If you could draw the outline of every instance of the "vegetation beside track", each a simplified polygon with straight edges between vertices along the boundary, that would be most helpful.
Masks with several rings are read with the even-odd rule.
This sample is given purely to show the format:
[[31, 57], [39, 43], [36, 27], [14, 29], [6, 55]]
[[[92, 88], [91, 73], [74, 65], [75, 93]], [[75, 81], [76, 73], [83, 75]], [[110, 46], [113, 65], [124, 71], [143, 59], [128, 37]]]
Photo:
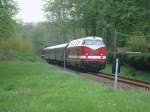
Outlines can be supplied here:
[[[132, 67], [122, 66], [121, 67], [120, 74], [118, 75], [125, 77], [133, 79], [142, 80], [150, 82], [150, 72], [148, 71], [137, 70]], [[103, 70], [102, 71], [102, 72], [110, 74], [112, 74], [112, 64], [107, 64], [106, 68]]]
[[75, 75], [72, 73], [63, 71], [63, 70], [45, 63], [39, 62], [16, 62], [0, 62], [0, 112], [9, 112], [7, 111], [21, 112], [69, 112], [67, 111], [74, 112], [96, 112], [100, 111], [105, 112], [120, 112], [118, 111], [125, 112], [149, 112], [150, 110], [149, 104], [150, 100], [150, 94], [140, 91], [116, 91], [110, 88], [99, 83], [95, 82], [83, 77]]
[[35, 52], [31, 51], [25, 51], [11, 50], [0, 50], [0, 61], [23, 61], [38, 62], [44, 62]]

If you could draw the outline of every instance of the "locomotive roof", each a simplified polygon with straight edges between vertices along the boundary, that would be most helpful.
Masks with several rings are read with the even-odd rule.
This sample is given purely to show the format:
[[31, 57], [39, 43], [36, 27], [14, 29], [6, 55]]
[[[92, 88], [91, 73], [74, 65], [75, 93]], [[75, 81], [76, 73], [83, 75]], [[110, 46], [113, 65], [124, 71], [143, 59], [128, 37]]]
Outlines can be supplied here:
[[66, 47], [68, 43], [64, 43], [66, 44], [55, 45], [57, 46], [52, 46], [44, 48], [44, 50], [47, 50], [59, 48], [65, 48]]
[[83, 39], [101, 39], [102, 41], [102, 37], [94, 36], [88, 36], [90, 37], [80, 38]]
[[70, 41], [68, 47], [81, 46], [84, 40], [89, 39], [95, 39], [104, 40], [100, 37], [96, 37], [98, 36], [92, 37], [94, 36], [88, 36], [90, 37], [86, 37], [74, 40]]
[[71, 42], [82, 41], [86, 39], [98, 39], [103, 40], [102, 37], [100, 37], [94, 36], [96, 37], [92, 36], [88, 36], [90, 37], [86, 37], [77, 39], [70, 41]]

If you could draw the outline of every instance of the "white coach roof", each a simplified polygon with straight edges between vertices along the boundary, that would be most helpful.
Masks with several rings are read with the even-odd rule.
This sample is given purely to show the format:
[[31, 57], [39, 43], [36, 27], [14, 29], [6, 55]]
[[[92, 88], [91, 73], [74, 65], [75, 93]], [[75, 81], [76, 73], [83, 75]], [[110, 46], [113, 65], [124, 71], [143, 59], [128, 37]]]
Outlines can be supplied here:
[[102, 37], [100, 37], [94, 36], [96, 37], [92, 36], [87, 37], [81, 38], [74, 40], [70, 41], [69, 44], [69, 46], [68, 43], [58, 45], [54, 46], [52, 46], [44, 48], [44, 50], [49, 50], [53, 49], [62, 48], [66, 47], [68, 45], [68, 49], [69, 47], [80, 46], [81, 46], [84, 40], [87, 39], [98, 39], [103, 40]]
[[44, 50], [56, 49], [57, 48], [62, 48], [66, 47], [68, 43], [64, 43], [66, 44], [62, 44], [54, 46], [44, 48]]

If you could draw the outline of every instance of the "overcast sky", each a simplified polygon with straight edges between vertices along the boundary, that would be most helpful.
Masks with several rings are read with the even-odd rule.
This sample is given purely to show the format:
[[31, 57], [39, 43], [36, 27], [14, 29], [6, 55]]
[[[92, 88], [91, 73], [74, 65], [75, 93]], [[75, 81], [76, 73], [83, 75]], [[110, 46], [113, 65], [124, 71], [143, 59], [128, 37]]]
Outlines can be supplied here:
[[20, 10], [16, 17], [18, 19], [22, 20], [24, 22], [38, 22], [46, 20], [45, 15], [44, 17], [44, 12], [42, 10], [42, 6], [44, 2], [41, 0], [15, 0], [17, 3]]

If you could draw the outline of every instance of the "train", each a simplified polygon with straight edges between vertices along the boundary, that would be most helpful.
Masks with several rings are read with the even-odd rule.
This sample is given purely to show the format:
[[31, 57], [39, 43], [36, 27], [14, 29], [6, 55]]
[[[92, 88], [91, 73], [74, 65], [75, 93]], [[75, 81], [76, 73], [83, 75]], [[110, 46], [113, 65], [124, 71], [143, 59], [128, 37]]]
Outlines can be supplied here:
[[92, 72], [98, 72], [103, 69], [105, 68], [107, 60], [106, 55], [106, 45], [105, 45], [102, 37], [98, 37], [90, 36], [88, 37], [86, 37], [78, 39], [73, 40], [67, 43], [62, 44], [54, 46], [46, 47], [44, 47], [41, 51], [41, 56], [49, 62], [51, 63], [55, 63], [64, 65], [68, 67], [73, 67], [77, 68], [81, 70]]

